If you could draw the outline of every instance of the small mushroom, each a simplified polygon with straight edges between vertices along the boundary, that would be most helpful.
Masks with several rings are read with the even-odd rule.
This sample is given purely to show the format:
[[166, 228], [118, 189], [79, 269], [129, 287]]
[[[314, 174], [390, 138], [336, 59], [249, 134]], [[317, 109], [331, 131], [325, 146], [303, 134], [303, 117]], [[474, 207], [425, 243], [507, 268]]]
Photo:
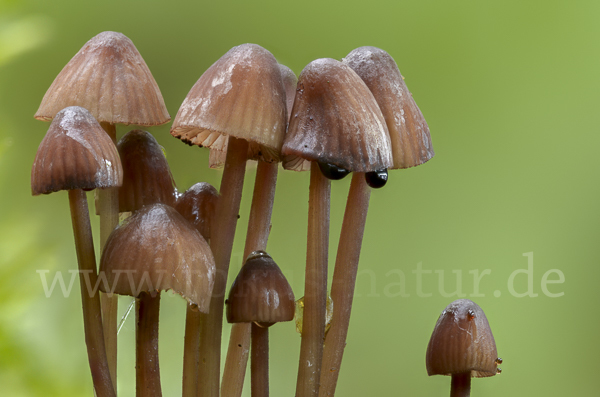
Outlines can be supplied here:
[[[204, 182], [200, 182], [195, 184], [178, 197], [175, 209], [199, 231], [209, 244], [213, 227], [213, 222], [219, 197], [217, 190], [211, 184]], [[197, 383], [196, 381], [199, 361], [200, 335], [200, 329], [202, 313], [198, 311], [194, 304], [188, 303], [186, 314], [186, 320], [184, 342], [183, 373], [182, 397], [196, 396]]]
[[469, 397], [472, 377], [486, 377], [493, 376], [502, 371], [496, 366], [503, 361], [498, 357], [495, 341], [487, 319], [482, 309], [475, 303], [467, 299], [461, 299], [453, 302], [446, 307], [438, 319], [429, 342], [426, 355], [426, 364], [428, 375], [445, 375], [452, 376], [451, 387], [451, 397]]
[[370, 197], [370, 188], [382, 188], [388, 181], [388, 169], [415, 167], [429, 160], [433, 155], [428, 126], [405, 84], [398, 68], [392, 57], [383, 50], [373, 47], [360, 47], [350, 52], [342, 61], [354, 71], [364, 81], [380, 108], [390, 137], [393, 163], [387, 167], [369, 171], [361, 175], [354, 173], [349, 193], [341, 232], [331, 290], [331, 295], [337, 308], [333, 313], [332, 327], [328, 333], [324, 350], [323, 366], [330, 370], [322, 371], [320, 383], [320, 396], [334, 395], [340, 370], [349, 324], [355, 284], [359, 262], [361, 246]]
[[251, 395], [257, 397], [267, 397], [269, 393], [268, 358], [269, 354], [268, 337], [268, 327], [278, 322], [291, 321], [294, 316], [294, 295], [288, 282], [277, 265], [265, 251], [255, 251], [250, 254], [235, 280], [231, 288], [227, 302], [227, 320], [231, 323], [252, 323]]
[[161, 396], [161, 391], [158, 358], [158, 327], [160, 291], [171, 289], [196, 306], [199, 311], [207, 313], [214, 283], [215, 271], [214, 261], [210, 248], [199, 232], [174, 209], [163, 204], [157, 203], [142, 207], [111, 233], [103, 252], [99, 270], [104, 274], [112, 291], [103, 291], [124, 295], [129, 295], [137, 298], [138, 327], [136, 331], [137, 347], [136, 381], [138, 396]]
[[100, 397], [116, 396], [112, 381], [106, 354], [99, 293], [92, 293], [86, 288], [85, 275], [88, 275], [90, 284], [97, 285], [96, 261], [86, 195], [84, 190], [115, 187], [122, 185], [123, 173], [116, 147], [93, 116], [84, 108], [73, 106], [64, 109], [57, 113], [38, 149], [32, 168], [31, 183], [33, 195], [46, 194], [63, 190], [68, 190], [75, 242], [80, 273], [80, 278], [85, 336], [89, 362], [96, 394]]

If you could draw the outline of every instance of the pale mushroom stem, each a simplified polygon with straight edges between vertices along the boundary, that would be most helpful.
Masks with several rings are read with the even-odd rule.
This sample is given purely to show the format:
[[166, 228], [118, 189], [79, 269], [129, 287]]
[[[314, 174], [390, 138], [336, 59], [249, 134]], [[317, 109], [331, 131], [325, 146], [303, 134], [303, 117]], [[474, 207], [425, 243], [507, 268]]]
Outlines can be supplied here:
[[[103, 320], [105, 344], [108, 363], [114, 388], [116, 393], [117, 388], [116, 384], [117, 380], [117, 336], [118, 314], [118, 296], [114, 294], [108, 294], [101, 293], [101, 297]], [[119, 219], [118, 188], [97, 189], [98, 201], [98, 211], [100, 218], [100, 239], [101, 247], [103, 248], [111, 232], [115, 229], [118, 224]], [[103, 122], [100, 124], [116, 145], [116, 129], [114, 124]]]
[[[278, 169], [278, 164], [259, 161], [257, 171], [250, 213], [243, 259], [247, 258], [250, 253], [257, 250], [266, 250], [271, 224], [271, 219]], [[222, 397], [239, 397], [242, 393], [250, 346], [251, 327], [249, 323], [236, 323], [232, 325], [229, 344], [221, 386]]]
[[238, 216], [243, 186], [248, 148], [248, 142], [242, 139], [229, 137], [227, 156], [220, 187], [220, 198], [218, 202], [211, 240], [211, 244], [216, 266], [216, 274], [213, 292], [208, 314], [201, 315], [200, 349], [197, 382], [198, 396], [219, 396], [221, 339], [224, 299], [232, 247]]
[[326, 336], [323, 357], [323, 368], [320, 380], [319, 396], [334, 396], [348, 331], [356, 279], [371, 190], [366, 183], [364, 173], [353, 173], [340, 235], [331, 290], [331, 298], [334, 303], [334, 308], [330, 328]]
[[93, 289], [98, 280], [92, 234], [86, 195], [82, 189], [75, 189], [68, 192], [76, 250], [80, 273], [80, 284], [82, 300], [85, 340], [87, 345], [88, 357], [94, 388], [98, 397], [116, 397], [109, 369], [106, 354], [102, 324], [102, 317], [99, 293]]
[[471, 381], [471, 376], [470, 372], [468, 373], [453, 374], [451, 378], [451, 392], [450, 397], [470, 397]]
[[149, 292], [142, 292], [136, 301], [136, 397], [158, 397], [162, 396], [160, 377], [158, 350], [158, 342], [160, 298], [160, 292], [156, 292], [154, 297]]
[[296, 397], [318, 396], [323, 349], [326, 312], [328, 246], [329, 240], [330, 188], [330, 181], [324, 177], [320, 170], [317, 162], [313, 161], [311, 165], [309, 196], [307, 252], [305, 279], [304, 307], [301, 346], [296, 393]]
[[252, 322], [251, 326], [252, 330], [252, 343], [251, 376], [251, 397], [269, 397], [269, 331], [268, 327], [261, 327]]

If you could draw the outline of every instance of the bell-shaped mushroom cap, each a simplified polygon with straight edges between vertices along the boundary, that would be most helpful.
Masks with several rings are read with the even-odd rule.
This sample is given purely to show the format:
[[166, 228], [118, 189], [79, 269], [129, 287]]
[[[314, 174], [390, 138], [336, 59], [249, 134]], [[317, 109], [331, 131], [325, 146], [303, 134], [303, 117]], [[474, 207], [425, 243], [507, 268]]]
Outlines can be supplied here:
[[100, 125], [86, 109], [74, 106], [63, 109], [56, 115], [38, 149], [32, 168], [31, 183], [33, 195], [46, 194], [62, 190], [82, 189], [87, 190], [120, 186], [123, 179], [123, 172], [116, 147]]
[[277, 61], [269, 51], [255, 44], [243, 44], [230, 50], [210, 67], [200, 78], [192, 88], [179, 109], [171, 130], [172, 135], [186, 142], [223, 151], [228, 136], [244, 139], [250, 142], [250, 148], [256, 156], [260, 156], [265, 161], [277, 161], [286, 129], [286, 111], [285, 94]]
[[60, 72], [46, 93], [35, 116], [39, 120], [50, 121], [58, 111], [68, 106], [75, 105], [87, 108], [98, 121], [114, 124], [158, 125], [168, 122], [170, 118], [157, 84], [145, 62], [131, 40], [121, 33], [107, 31], [99, 34], [88, 41]]
[[192, 186], [179, 197], [176, 204], [175, 209], [189, 222], [193, 224], [206, 240], [210, 240], [213, 220], [216, 209], [217, 202], [220, 196], [217, 190], [211, 184], [204, 182], [200, 182]]
[[148, 204], [161, 203], [171, 206], [175, 205], [175, 188], [173, 178], [169, 166], [161, 148], [156, 140], [150, 133], [140, 130], [132, 130], [123, 136], [117, 145], [123, 168], [124, 175], [123, 184], [119, 191], [119, 212], [135, 211]]
[[298, 79], [293, 71], [288, 67], [279, 63], [279, 68], [280, 70], [285, 91], [286, 99], [287, 117], [288, 123], [291, 117], [291, 114], [296, 93], [296, 90]]
[[430, 160], [434, 155], [429, 129], [421, 111], [415, 102], [402, 77], [395, 61], [387, 52], [378, 48], [366, 46], [358, 48], [349, 53], [342, 61], [349, 66], [362, 78], [373, 94], [385, 118], [391, 139], [393, 162], [393, 169], [417, 166]]
[[496, 375], [498, 362], [496, 346], [488, 321], [482, 309], [472, 301], [465, 299], [453, 301], [441, 314], [433, 331], [426, 353], [426, 364], [428, 375], [449, 375], [463, 373], [471, 373], [471, 377], [486, 377]]
[[[282, 79], [286, 100], [287, 115], [286, 124], [286, 131], [287, 129], [287, 122], [289, 122], [289, 118], [291, 113], [295, 95], [297, 80], [297, 78], [291, 69], [284, 65], [279, 64], [279, 68], [281, 72]], [[215, 169], [219, 169], [223, 168], [226, 159], [227, 149], [227, 142], [224, 142], [223, 145], [214, 145], [215, 149], [210, 149], [209, 160], [209, 167]], [[264, 156], [256, 150], [255, 146], [250, 145], [248, 159], [255, 160], [264, 160]], [[308, 167], [310, 168], [310, 163], [308, 163]]]
[[[197, 306], [199, 311], [208, 312], [215, 276], [215, 265], [212, 253], [207, 243], [197, 230], [176, 211], [172, 208], [163, 204], [154, 204], [142, 207], [112, 232], [107, 241], [101, 258], [100, 271], [104, 273], [112, 292], [123, 295], [137, 296], [142, 292], [150, 292], [171, 289], [182, 296], [189, 302]], [[103, 284], [100, 290], [107, 292]]]
[[294, 318], [294, 296], [290, 286], [280, 269], [270, 256], [265, 251], [255, 251], [250, 254], [242, 267], [231, 288], [227, 302], [226, 316], [229, 323], [247, 322], [257, 322], [265, 327], [277, 322], [290, 321]]
[[284, 157], [284, 168], [298, 170], [302, 163], [298, 158], [328, 163], [350, 171], [367, 172], [388, 168], [392, 165], [391, 147], [386, 125], [380, 110], [373, 96], [365, 84], [351, 68], [341, 62], [331, 59], [318, 59], [306, 66], [300, 75], [290, 122], [282, 150]]

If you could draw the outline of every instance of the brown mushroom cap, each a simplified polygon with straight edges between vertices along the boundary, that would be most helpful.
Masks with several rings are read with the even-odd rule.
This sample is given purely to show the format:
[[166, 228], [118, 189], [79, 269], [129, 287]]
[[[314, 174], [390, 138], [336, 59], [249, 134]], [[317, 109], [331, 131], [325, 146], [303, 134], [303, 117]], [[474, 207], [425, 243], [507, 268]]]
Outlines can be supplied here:
[[276, 322], [291, 321], [294, 316], [294, 295], [290, 286], [280, 269], [270, 256], [265, 251], [255, 251], [250, 254], [235, 280], [231, 288], [227, 302], [226, 316], [229, 323], [247, 322], [256, 322], [263, 326], [269, 326]]
[[[291, 69], [284, 65], [279, 64], [279, 68], [281, 72], [282, 80], [285, 91], [287, 114], [287, 122], [289, 121], [293, 105], [295, 94], [297, 81], [297, 77]], [[227, 143], [226, 141], [220, 149], [211, 149], [209, 156], [209, 168], [219, 169], [223, 168], [225, 162], [227, 151]], [[255, 148], [250, 147], [249, 150], [248, 159], [255, 160], [262, 160], [263, 158], [257, 155]], [[308, 170], [310, 167], [310, 162], [307, 162]], [[287, 124], [286, 122], [286, 130], [287, 128]]]
[[428, 375], [449, 375], [463, 373], [470, 373], [472, 377], [487, 377], [496, 375], [498, 362], [496, 346], [488, 321], [482, 309], [475, 303], [467, 299], [461, 299], [453, 302], [444, 309], [437, 322], [428, 345], [426, 356], [426, 364]]
[[429, 128], [420, 110], [408, 89], [393, 58], [385, 51], [375, 47], [360, 47], [349, 53], [342, 61], [349, 66], [361, 77], [373, 94], [384, 116], [390, 135], [394, 165], [390, 168], [407, 168], [419, 165], [431, 159], [434, 155]]
[[286, 111], [285, 94], [277, 61], [269, 51], [255, 44], [243, 44], [230, 50], [210, 67], [200, 78], [192, 88], [182, 104], [173, 123], [171, 134], [185, 142], [218, 150], [224, 151], [228, 136], [244, 139], [250, 142], [250, 148], [254, 154], [269, 162], [278, 160], [286, 125]]
[[[199, 311], [208, 312], [215, 276], [215, 265], [212, 253], [207, 243], [197, 230], [176, 211], [170, 207], [159, 203], [145, 206], [136, 212], [112, 232], [107, 241], [101, 258], [100, 271], [104, 273], [112, 292], [123, 295], [137, 296], [142, 292], [150, 292], [171, 289], [182, 296], [191, 303], [197, 305]], [[101, 284], [101, 291], [106, 292], [104, 284]]]
[[175, 203], [175, 190], [174, 181], [167, 161], [160, 146], [152, 134], [141, 130], [132, 130], [121, 138], [117, 145], [123, 168], [124, 175], [123, 184], [119, 191], [119, 212], [135, 211], [145, 205], [156, 203], [163, 203], [173, 207]]
[[297, 158], [328, 163], [350, 171], [367, 172], [385, 169], [392, 165], [391, 147], [386, 125], [380, 110], [373, 96], [366, 85], [350, 67], [334, 59], [318, 59], [306, 66], [300, 75], [290, 122], [282, 150], [284, 157], [284, 168], [298, 170], [303, 163]]
[[50, 121], [58, 111], [68, 106], [75, 105], [86, 108], [98, 121], [114, 124], [158, 125], [168, 122], [170, 118], [157, 84], [145, 62], [131, 40], [121, 33], [107, 31], [99, 34], [88, 41], [60, 72], [46, 93], [38, 110], [35, 115], [36, 120]]
[[194, 225], [206, 240], [209, 240], [211, 236], [212, 222], [216, 209], [217, 203], [220, 196], [217, 190], [211, 185], [205, 182], [201, 182], [195, 184], [183, 193], [178, 199], [175, 208], [184, 218]]
[[82, 189], [87, 190], [120, 186], [123, 179], [123, 172], [116, 147], [100, 125], [86, 109], [74, 106], [63, 109], [56, 115], [38, 149], [32, 168], [31, 183], [33, 195], [46, 194], [62, 190]]
[[285, 91], [286, 99], [287, 117], [288, 123], [290, 119], [293, 107], [298, 79], [294, 72], [288, 67], [279, 63], [279, 68], [280, 70]]

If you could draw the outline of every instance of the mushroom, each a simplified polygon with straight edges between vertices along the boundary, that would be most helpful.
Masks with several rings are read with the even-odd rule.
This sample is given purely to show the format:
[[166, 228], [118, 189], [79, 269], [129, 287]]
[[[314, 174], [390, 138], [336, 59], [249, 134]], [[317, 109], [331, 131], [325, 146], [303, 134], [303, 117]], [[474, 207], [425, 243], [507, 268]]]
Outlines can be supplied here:
[[367, 86], [351, 68], [334, 59], [318, 59], [306, 66], [300, 75], [288, 131], [282, 150], [284, 156], [284, 168], [299, 170], [303, 168], [304, 160], [311, 160], [311, 175], [309, 193], [309, 207], [307, 257], [305, 280], [304, 311], [299, 371], [296, 394], [300, 396], [317, 396], [319, 388], [326, 314], [327, 286], [327, 266], [329, 235], [329, 211], [330, 181], [326, 177], [339, 176], [351, 170], [360, 173], [375, 171], [390, 166], [392, 162], [389, 139], [381, 112]]
[[[76, 105], [87, 109], [99, 122], [111, 138], [116, 144], [116, 133], [115, 124], [152, 126], [167, 123], [170, 119], [159, 88], [148, 67], [131, 40], [121, 33], [108, 31], [99, 34], [88, 41], [67, 64], [57, 76], [45, 94], [39, 108], [34, 117], [47, 122], [53, 119], [58, 111], [68, 106]], [[118, 224], [119, 218], [118, 193], [116, 189], [104, 189], [98, 193], [96, 213], [100, 215], [100, 242], [103, 247], [109, 235]], [[102, 295], [102, 303], [106, 344], [113, 381], [116, 386], [117, 338], [117, 325], [118, 303], [117, 298], [108, 298]]]
[[80, 107], [67, 107], [56, 114], [46, 135], [39, 146], [32, 168], [31, 183], [33, 195], [46, 194], [62, 190], [68, 190], [69, 198], [80, 276], [85, 338], [88, 351], [88, 358], [96, 393], [99, 397], [116, 396], [106, 354], [99, 293], [86, 289], [86, 275], [90, 286], [97, 285], [96, 263], [86, 195], [84, 190], [115, 187], [121, 185], [123, 176], [121, 165], [115, 145], [88, 111]]
[[471, 377], [489, 377], [501, 372], [497, 365], [502, 363], [502, 359], [498, 358], [495, 341], [487, 319], [482, 309], [475, 303], [467, 299], [461, 299], [453, 302], [446, 307], [438, 319], [429, 342], [426, 355], [426, 364], [428, 375], [447, 375], [452, 376], [451, 387], [451, 397], [466, 397], [470, 396]]
[[[244, 253], [244, 257], [248, 257], [253, 251], [266, 250], [271, 227], [271, 216], [274, 200], [278, 168], [278, 163], [270, 163], [258, 159], [258, 164], [248, 225]], [[230, 338], [221, 386], [223, 395], [231, 397], [241, 396], [246, 370], [250, 344], [251, 328], [250, 324], [242, 322], [233, 324], [230, 334]], [[288, 121], [291, 113], [296, 90], [297, 78], [292, 70], [281, 64], [279, 66], [286, 94], [287, 112]]]
[[136, 332], [136, 386], [138, 396], [161, 396], [158, 354], [158, 327], [160, 296], [159, 291], [171, 289], [183, 297], [200, 311], [206, 313], [209, 307], [215, 276], [214, 260], [209, 246], [199, 232], [174, 209], [163, 204], [157, 203], [142, 207], [110, 234], [103, 252], [99, 271], [104, 272], [113, 293], [136, 297], [138, 318]]
[[270, 256], [265, 251], [254, 251], [249, 255], [231, 287], [227, 302], [227, 320], [231, 323], [252, 323], [251, 396], [256, 397], [267, 397], [269, 393], [268, 357], [269, 352], [268, 328], [277, 322], [290, 321], [294, 318], [294, 295], [290, 286], [280, 269]]
[[[342, 61], [354, 70], [367, 85], [381, 110], [390, 135], [393, 164], [390, 169], [414, 167], [428, 161], [433, 155], [429, 130], [426, 122], [408, 90], [393, 58], [386, 51], [373, 47], [360, 47], [350, 52]], [[321, 396], [334, 395], [344, 350], [349, 323], [359, 259], [370, 196], [370, 188], [381, 188], [387, 181], [387, 169], [380, 169], [365, 174], [366, 184], [357, 173], [353, 177], [349, 193], [341, 232], [332, 284], [331, 295], [335, 305], [331, 329], [327, 335], [324, 351], [324, 367], [330, 369], [321, 373]]]
[[[199, 231], [208, 243], [212, 234], [215, 211], [219, 199], [219, 195], [216, 189], [208, 183], [204, 182], [200, 182], [195, 184], [187, 190], [178, 198], [175, 209]], [[195, 395], [197, 382], [197, 376], [199, 357], [201, 313], [197, 310], [193, 304], [189, 303], [187, 307], [184, 343], [183, 372], [183, 396], [190, 396]]]
[[171, 206], [175, 206], [175, 184], [168, 164], [161, 147], [151, 133], [140, 130], [133, 130], [122, 136], [117, 145], [123, 168], [124, 175], [123, 184], [119, 191], [119, 212], [133, 212], [148, 204], [161, 203]]
[[277, 61], [270, 52], [255, 44], [243, 44], [230, 50], [206, 71], [192, 88], [183, 102], [173, 123], [171, 134], [185, 142], [222, 150], [227, 141], [227, 155], [220, 188], [221, 197], [218, 204], [211, 244], [215, 257], [218, 277], [215, 282], [214, 294], [208, 316], [203, 316], [200, 346], [200, 361], [198, 379], [199, 395], [218, 395], [220, 378], [220, 354], [223, 308], [223, 304], [231, 252], [242, 192], [246, 161], [249, 150], [267, 161], [277, 161], [286, 127], [286, 111], [285, 94]]

